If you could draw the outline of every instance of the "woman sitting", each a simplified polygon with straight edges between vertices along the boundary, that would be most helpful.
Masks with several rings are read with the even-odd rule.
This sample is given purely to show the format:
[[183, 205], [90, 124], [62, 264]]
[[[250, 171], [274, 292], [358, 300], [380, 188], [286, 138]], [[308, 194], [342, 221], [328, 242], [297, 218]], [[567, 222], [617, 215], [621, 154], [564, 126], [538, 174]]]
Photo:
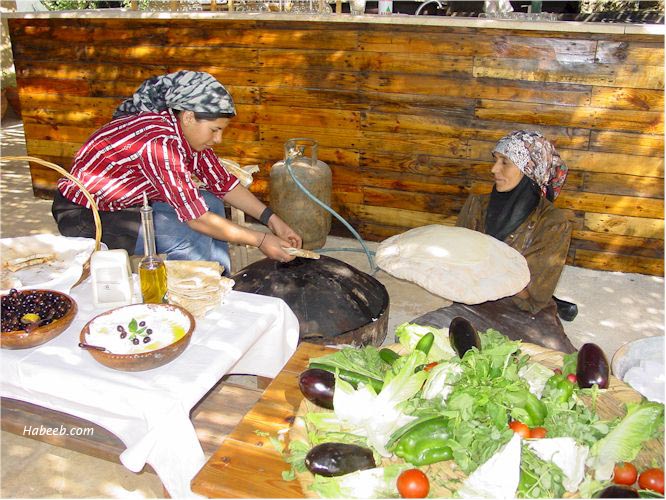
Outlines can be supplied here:
[[485, 233], [505, 242], [524, 256], [530, 271], [530, 283], [515, 296], [471, 306], [457, 303], [426, 314], [414, 320], [414, 323], [447, 328], [454, 317], [461, 316], [469, 320], [477, 330], [495, 329], [513, 339], [518, 339], [566, 352], [574, 352], [574, 347], [566, 336], [557, 315], [557, 308], [552, 296], [565, 263], [572, 233], [571, 225], [562, 211], [554, 207], [552, 203], [559, 193], [566, 178], [567, 169], [552, 144], [538, 132], [521, 130], [513, 132], [500, 140], [492, 151], [495, 162], [491, 171], [495, 178], [495, 184], [490, 195], [470, 195], [458, 216], [457, 225]]
[[[145, 192], [154, 210], [156, 249], [172, 260], [195, 260], [218, 261], [229, 274], [230, 262], [227, 242], [256, 246], [269, 258], [286, 262], [294, 259], [284, 248], [302, 246], [301, 237], [243, 186], [224, 167], [211, 148], [221, 142], [223, 132], [236, 113], [231, 96], [217, 80], [205, 72], [180, 71], [146, 80], [133, 96], [119, 106], [112, 121], [93, 134], [75, 156], [70, 174], [80, 180], [96, 201], [102, 225], [102, 240], [110, 248], [124, 248], [131, 254], [143, 254], [143, 237], [139, 211]], [[66, 236], [95, 237], [95, 228], [89, 203], [75, 183], [65, 178], [59, 180], [52, 211], [60, 232]], [[225, 219], [223, 200], [269, 226], [272, 233], [251, 230]]]

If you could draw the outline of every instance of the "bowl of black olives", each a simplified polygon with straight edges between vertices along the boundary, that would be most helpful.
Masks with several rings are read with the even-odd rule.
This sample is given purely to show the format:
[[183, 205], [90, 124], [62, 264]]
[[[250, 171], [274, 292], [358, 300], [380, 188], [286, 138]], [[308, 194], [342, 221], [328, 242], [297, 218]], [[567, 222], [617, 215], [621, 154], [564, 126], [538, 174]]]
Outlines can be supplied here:
[[96, 361], [110, 368], [123, 371], [141, 371], [156, 368], [170, 362], [184, 352], [190, 341], [195, 327], [195, 318], [182, 307], [170, 304], [133, 304], [108, 311], [97, 316], [87, 323], [81, 331], [79, 347], [87, 350]]
[[7, 349], [22, 349], [35, 347], [51, 340], [63, 332], [70, 325], [77, 313], [77, 305], [73, 298], [66, 294], [58, 291], [41, 289], [19, 291], [12, 288], [8, 293], [0, 297], [1, 323], [0, 346]]

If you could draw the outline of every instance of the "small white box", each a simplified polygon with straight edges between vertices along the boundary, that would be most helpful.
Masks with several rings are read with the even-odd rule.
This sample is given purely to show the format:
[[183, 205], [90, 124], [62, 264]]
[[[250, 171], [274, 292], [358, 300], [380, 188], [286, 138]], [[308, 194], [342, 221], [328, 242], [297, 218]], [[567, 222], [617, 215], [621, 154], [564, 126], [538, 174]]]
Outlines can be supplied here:
[[118, 307], [132, 303], [133, 283], [128, 253], [123, 249], [95, 251], [91, 257], [91, 273], [93, 289], [93, 300], [96, 307]]

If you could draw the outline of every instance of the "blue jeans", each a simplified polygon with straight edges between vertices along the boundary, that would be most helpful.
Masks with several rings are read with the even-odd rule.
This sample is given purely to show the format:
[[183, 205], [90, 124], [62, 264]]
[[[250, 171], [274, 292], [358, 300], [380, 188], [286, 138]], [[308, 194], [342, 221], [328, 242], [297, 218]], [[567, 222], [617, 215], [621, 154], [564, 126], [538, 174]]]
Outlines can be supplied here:
[[[231, 268], [228, 243], [197, 232], [179, 220], [174, 209], [169, 204], [161, 202], [152, 202], [156, 247], [158, 253], [166, 254], [169, 260], [191, 260], [214, 261], [219, 262], [224, 268], [224, 275], [229, 277]], [[210, 211], [225, 217], [224, 206], [223, 202], [209, 192], [202, 190], [200, 192], [205, 200]], [[136, 242], [135, 255], [144, 255], [144, 240], [143, 227], [140, 228]]]

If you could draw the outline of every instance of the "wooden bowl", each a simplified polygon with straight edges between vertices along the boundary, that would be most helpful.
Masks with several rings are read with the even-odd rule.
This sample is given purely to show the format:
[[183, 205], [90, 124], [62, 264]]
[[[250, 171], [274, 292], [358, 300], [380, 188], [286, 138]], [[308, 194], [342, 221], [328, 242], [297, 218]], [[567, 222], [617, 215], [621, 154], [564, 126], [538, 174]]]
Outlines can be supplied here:
[[[142, 371], [152, 369], [169, 363], [181, 354], [189, 344], [195, 327], [195, 319], [188, 311], [181, 307], [169, 304], [135, 304], [107, 311], [94, 318], [85, 325], [80, 334], [80, 347], [87, 349], [94, 359], [107, 367], [122, 371]], [[139, 352], [120, 352], [127, 349], [139, 349], [144, 347], [142, 341], [134, 348], [128, 337], [119, 340], [120, 332], [116, 329], [120, 326], [128, 329], [132, 319], [136, 319], [137, 324], [145, 322], [145, 329], [153, 325], [159, 333], [154, 335], [162, 338], [155, 341], [159, 347], [146, 346], [146, 350]], [[170, 333], [174, 340], [169, 343], [161, 340]], [[166, 331], [170, 327], [170, 332]]]
[[38, 289], [40, 290], [27, 290], [19, 291], [20, 296], [23, 297], [31, 293], [52, 293], [65, 299], [69, 304], [69, 308], [64, 316], [50, 323], [35, 328], [28, 331], [24, 330], [19, 330], [0, 333], [0, 347], [7, 349], [23, 349], [35, 347], [51, 340], [56, 337], [69, 327], [77, 313], [78, 308], [74, 299], [68, 295], [54, 290]]

